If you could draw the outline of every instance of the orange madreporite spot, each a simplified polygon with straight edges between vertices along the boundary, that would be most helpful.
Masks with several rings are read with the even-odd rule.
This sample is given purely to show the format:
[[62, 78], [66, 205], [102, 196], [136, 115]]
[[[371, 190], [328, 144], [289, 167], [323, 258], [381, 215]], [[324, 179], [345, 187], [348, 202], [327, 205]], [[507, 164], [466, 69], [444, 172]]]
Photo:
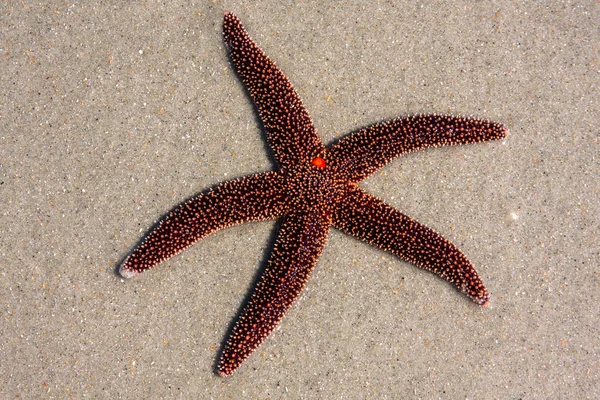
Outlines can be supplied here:
[[310, 162], [313, 164], [313, 165], [319, 168], [325, 168], [326, 164], [326, 162], [323, 158], [317, 157]]

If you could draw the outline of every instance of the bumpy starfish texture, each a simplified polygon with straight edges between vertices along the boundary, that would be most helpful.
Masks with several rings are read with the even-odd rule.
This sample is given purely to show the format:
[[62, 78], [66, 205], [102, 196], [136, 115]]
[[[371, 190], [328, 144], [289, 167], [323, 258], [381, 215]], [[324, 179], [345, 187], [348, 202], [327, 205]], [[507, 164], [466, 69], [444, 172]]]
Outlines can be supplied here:
[[432, 230], [405, 215], [358, 187], [358, 183], [400, 155], [425, 148], [473, 143], [504, 138], [508, 130], [499, 123], [463, 117], [432, 115], [419, 115], [396, 119], [365, 128], [327, 147], [323, 145], [301, 100], [288, 79], [251, 39], [235, 15], [226, 12], [224, 19], [224, 37], [233, 64], [252, 97], [265, 128], [268, 142], [278, 165], [277, 170], [225, 182], [179, 206], [169, 213], [121, 265], [119, 271], [123, 277], [130, 278], [166, 260], [203, 238], [223, 228], [251, 221], [282, 218], [282, 224], [265, 271], [233, 329], [221, 355], [219, 370], [221, 375], [231, 375], [269, 335], [300, 294], [322, 252], [331, 226], [335, 227], [433, 273], [452, 283], [476, 303], [485, 306], [489, 299], [488, 292], [470, 261], [451, 243]]

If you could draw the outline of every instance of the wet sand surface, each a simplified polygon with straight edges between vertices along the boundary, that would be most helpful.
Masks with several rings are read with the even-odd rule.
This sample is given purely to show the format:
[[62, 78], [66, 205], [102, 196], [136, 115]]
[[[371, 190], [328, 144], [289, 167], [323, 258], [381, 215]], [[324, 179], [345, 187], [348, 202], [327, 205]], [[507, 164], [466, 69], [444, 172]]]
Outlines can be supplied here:
[[[490, 1], [401, 4], [392, 1], [312, 2], [284, 5], [279, 2], [133, 3], [82, 2], [52, 4], [5, 2], [2, 7], [0, 61], [0, 398], [345, 398], [469, 398], [473, 399], [600, 398], [599, 309], [599, 85], [600, 6], [596, 1], [570, 5], [557, 1], [524, 5]], [[220, 32], [225, 10], [236, 13], [251, 35], [294, 83], [325, 144], [375, 122], [416, 113], [470, 115], [505, 123], [511, 132], [505, 141], [427, 150], [400, 157], [360, 186], [450, 239], [472, 260], [492, 295], [490, 307], [480, 308], [439, 278], [335, 230], [303, 294], [272, 335], [231, 378], [214, 374], [220, 348], [270, 252], [278, 221], [246, 224], [218, 232], [144, 275], [125, 281], [116, 274], [116, 268], [155, 222], [182, 201], [222, 181], [275, 168], [250, 99], [230, 66]]]

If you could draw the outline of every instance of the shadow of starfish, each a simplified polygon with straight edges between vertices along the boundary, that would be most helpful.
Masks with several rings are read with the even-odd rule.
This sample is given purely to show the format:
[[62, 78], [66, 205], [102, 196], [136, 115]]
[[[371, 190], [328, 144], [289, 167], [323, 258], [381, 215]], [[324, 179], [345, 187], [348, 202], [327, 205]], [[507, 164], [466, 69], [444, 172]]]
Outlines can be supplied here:
[[223, 228], [251, 221], [282, 218], [282, 224], [266, 268], [233, 329], [221, 355], [219, 370], [221, 375], [231, 375], [269, 335], [299, 295], [323, 251], [331, 225], [415, 265], [430, 271], [452, 283], [476, 303], [484, 306], [489, 300], [488, 292], [473, 266], [455, 246], [431, 229], [419, 223], [361, 189], [357, 184], [400, 155], [429, 147], [464, 144], [504, 138], [508, 132], [502, 124], [470, 118], [435, 115], [419, 115], [391, 120], [365, 128], [327, 147], [323, 145], [297, 93], [287, 78], [251, 39], [235, 15], [226, 12], [223, 25], [224, 39], [230, 51], [231, 60], [253, 99], [267, 134], [267, 139], [279, 169], [222, 183], [208, 192], [191, 199], [170, 212], [121, 265], [119, 271], [123, 277], [130, 278], [177, 254], [197, 241]]

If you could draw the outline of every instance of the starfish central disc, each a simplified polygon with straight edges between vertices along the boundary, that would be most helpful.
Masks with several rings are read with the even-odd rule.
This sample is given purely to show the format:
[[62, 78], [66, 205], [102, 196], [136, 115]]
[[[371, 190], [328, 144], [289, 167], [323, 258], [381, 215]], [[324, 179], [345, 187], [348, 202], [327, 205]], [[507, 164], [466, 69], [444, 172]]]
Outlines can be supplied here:
[[316, 208], [325, 209], [329, 209], [341, 199], [345, 191], [346, 186], [345, 182], [338, 180], [331, 169], [325, 168], [298, 165], [296, 168], [290, 169], [286, 175], [286, 185], [288, 188], [288, 200], [293, 209], [302, 210], [311, 210]]

